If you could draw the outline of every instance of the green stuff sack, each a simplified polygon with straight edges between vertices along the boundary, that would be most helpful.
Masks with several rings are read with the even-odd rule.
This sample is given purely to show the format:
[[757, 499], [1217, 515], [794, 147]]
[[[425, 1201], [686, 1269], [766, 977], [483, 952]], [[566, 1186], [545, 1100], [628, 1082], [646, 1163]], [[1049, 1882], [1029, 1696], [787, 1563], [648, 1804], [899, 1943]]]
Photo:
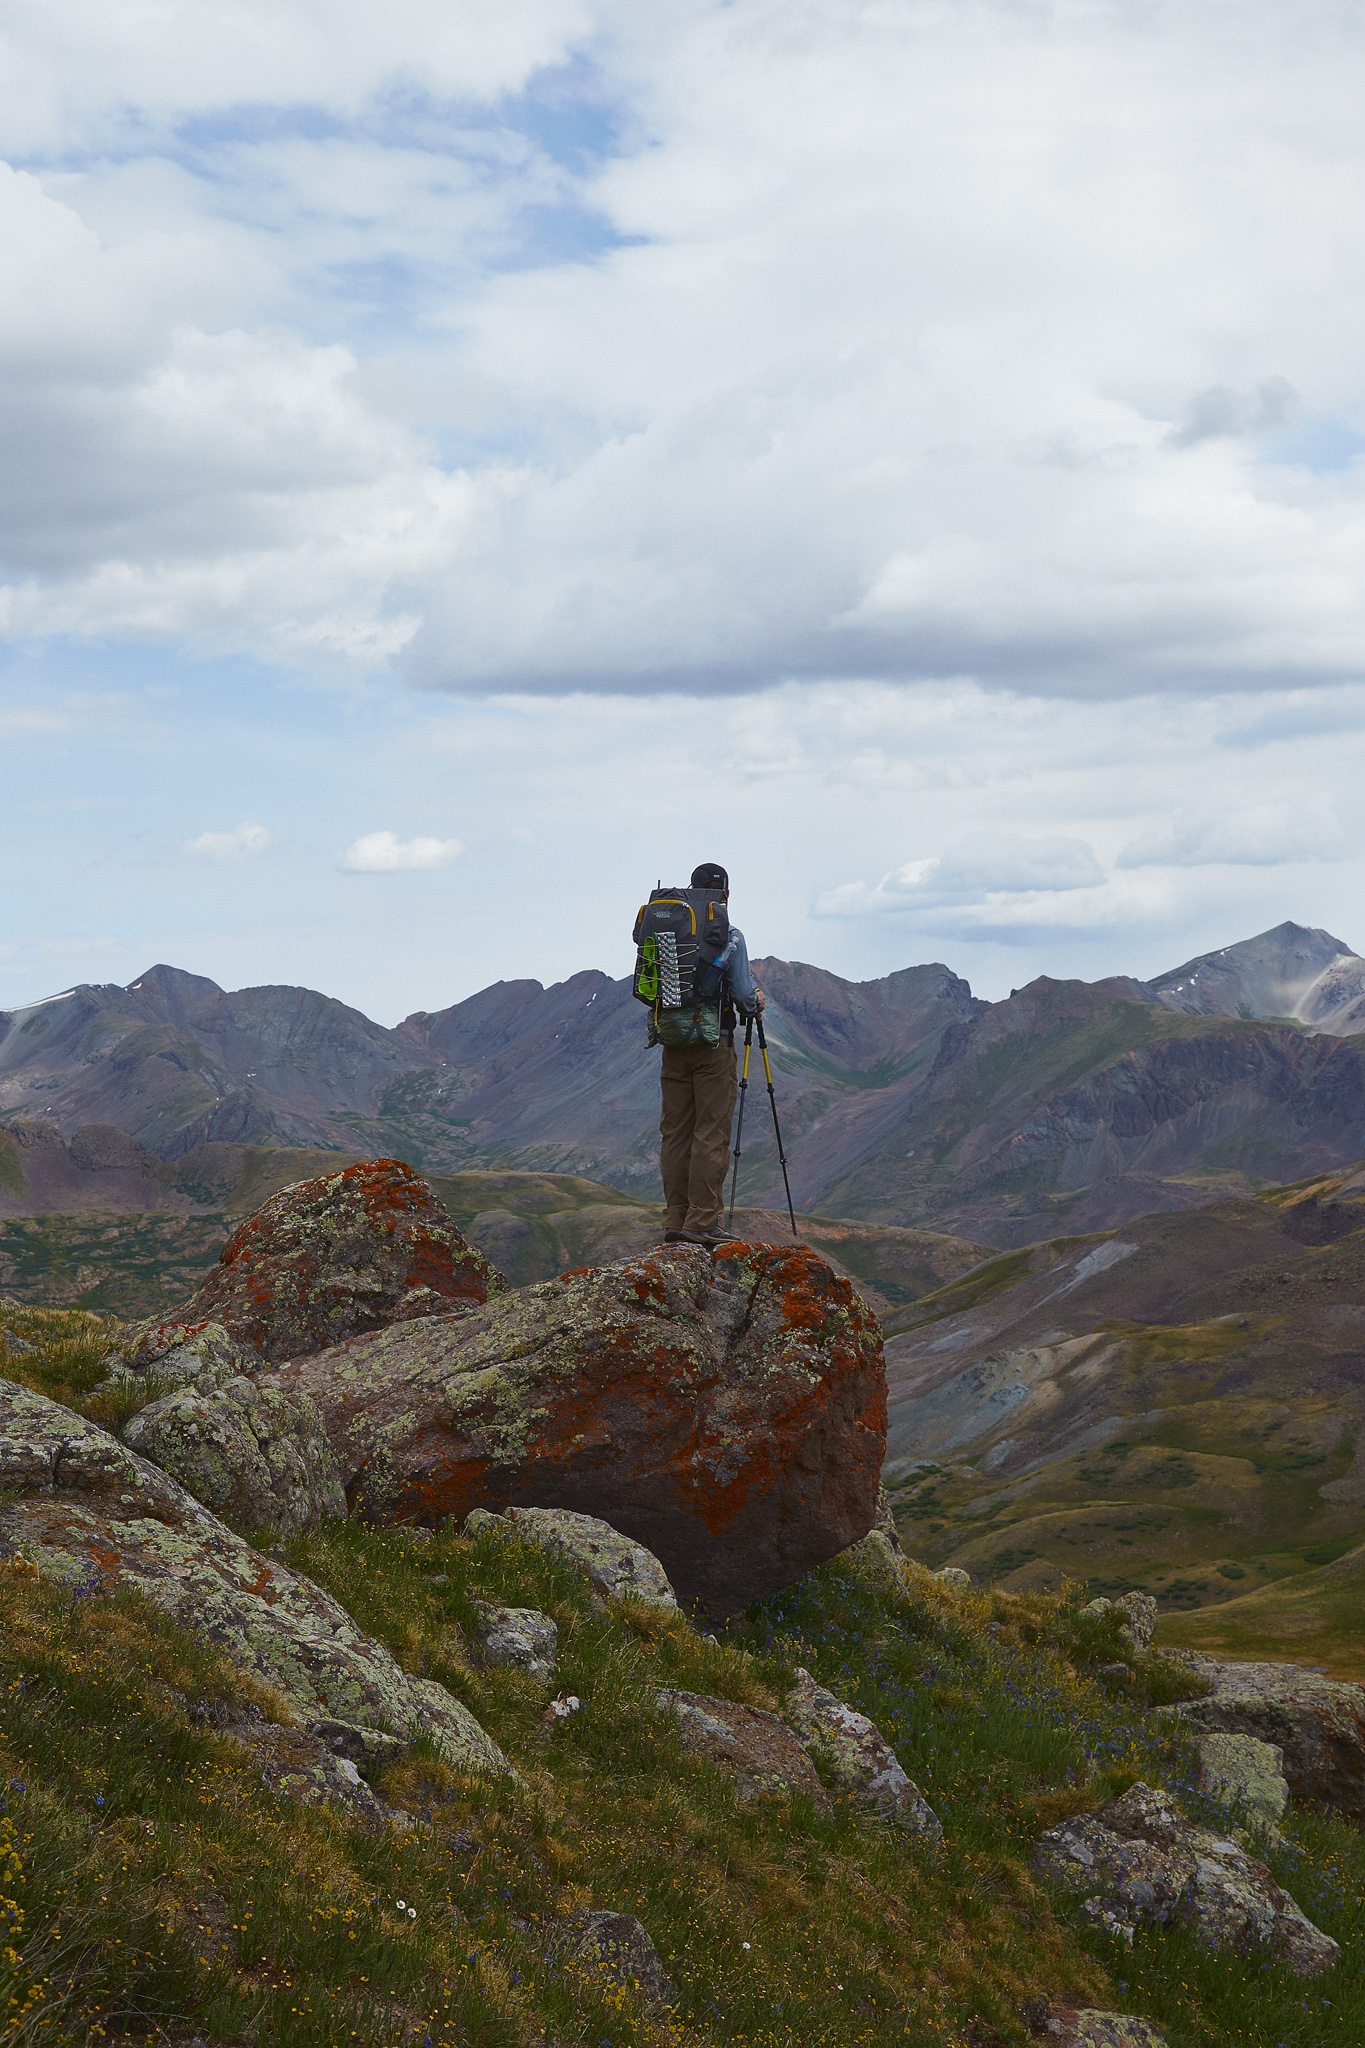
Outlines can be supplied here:
[[717, 1046], [720, 1039], [720, 1006], [718, 1002], [709, 1003], [701, 1002], [688, 1007], [664, 1008], [658, 1004], [650, 1011], [648, 1044], [679, 1048], [695, 1045]]

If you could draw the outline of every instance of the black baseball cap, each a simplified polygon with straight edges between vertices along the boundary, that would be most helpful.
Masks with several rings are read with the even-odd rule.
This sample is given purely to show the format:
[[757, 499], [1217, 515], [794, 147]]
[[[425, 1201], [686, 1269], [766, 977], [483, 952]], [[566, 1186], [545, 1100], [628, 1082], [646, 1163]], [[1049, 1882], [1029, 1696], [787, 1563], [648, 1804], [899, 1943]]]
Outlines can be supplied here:
[[728, 893], [729, 885], [728, 873], [721, 865], [712, 863], [703, 863], [694, 868], [691, 877], [691, 886], [704, 889], [712, 889], [722, 892]]

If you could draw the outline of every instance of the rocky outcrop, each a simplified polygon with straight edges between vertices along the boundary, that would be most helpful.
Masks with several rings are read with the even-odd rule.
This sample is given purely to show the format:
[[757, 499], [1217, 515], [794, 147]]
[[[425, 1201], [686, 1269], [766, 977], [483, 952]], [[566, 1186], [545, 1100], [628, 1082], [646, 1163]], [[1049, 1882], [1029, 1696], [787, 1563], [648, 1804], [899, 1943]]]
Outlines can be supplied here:
[[601, 1518], [564, 1509], [512, 1508], [501, 1518], [476, 1511], [466, 1520], [466, 1532], [476, 1532], [479, 1527], [504, 1527], [537, 1547], [560, 1554], [587, 1575], [598, 1602], [630, 1596], [660, 1606], [677, 1608], [677, 1598], [660, 1561], [643, 1545], [622, 1534]]
[[427, 1183], [401, 1160], [381, 1158], [282, 1189], [240, 1226], [193, 1297], [175, 1315], [141, 1327], [128, 1342], [124, 1362], [145, 1367], [208, 1321], [223, 1326], [237, 1353], [270, 1362], [310, 1355], [358, 1334], [484, 1302], [506, 1285], [482, 1254], [468, 1245]]
[[811, 1799], [818, 1811], [826, 1806], [822, 1784], [797, 1735], [777, 1714], [735, 1702], [667, 1688], [657, 1694], [658, 1705], [676, 1717], [685, 1752], [720, 1766], [733, 1775], [740, 1797], [801, 1794]]
[[795, 1687], [787, 1702], [787, 1717], [807, 1750], [822, 1759], [848, 1795], [873, 1807], [910, 1834], [937, 1845], [942, 1840], [943, 1828], [914, 1782], [909, 1779], [886, 1740], [870, 1719], [816, 1683], [805, 1669], [797, 1667]]
[[107, 1432], [57, 1404], [14, 1383], [0, 1380], [0, 1555], [23, 1555], [41, 1571], [84, 1593], [131, 1585], [168, 1615], [214, 1645], [232, 1664], [282, 1693], [305, 1721], [331, 1717], [392, 1732], [428, 1734], [451, 1765], [461, 1771], [507, 1772], [506, 1758], [465, 1707], [435, 1682], [409, 1677], [381, 1644], [364, 1634], [340, 1605], [308, 1579], [251, 1548], [176, 1481]]
[[1165, 1793], [1139, 1783], [1094, 1815], [1078, 1815], [1044, 1834], [1035, 1848], [1035, 1867], [1083, 1898], [1083, 1917], [1130, 1942], [1137, 1922], [1189, 1926], [1209, 1948], [1247, 1954], [1266, 1947], [1282, 1955], [1299, 1975], [1314, 1975], [1334, 1964], [1339, 1953], [1337, 1944], [1313, 1925], [1262, 1864], [1236, 1842], [1191, 1825], [1181, 1817]]
[[239, 1375], [210, 1390], [182, 1389], [153, 1402], [133, 1416], [121, 1432], [124, 1443], [174, 1477], [213, 1512], [249, 1529], [270, 1525], [282, 1537], [346, 1514], [345, 1495], [319, 1412], [307, 1397], [278, 1387], [269, 1376], [259, 1381]]
[[554, 1620], [536, 1610], [507, 1607], [476, 1599], [473, 1603], [479, 1615], [482, 1630], [479, 1648], [482, 1661], [488, 1666], [511, 1666], [525, 1671], [533, 1677], [549, 1677], [557, 1660], [558, 1632]]
[[1134, 1590], [1117, 1601], [1102, 1597], [1092, 1600], [1079, 1610], [1082, 1616], [1100, 1618], [1112, 1613], [1121, 1617], [1120, 1634], [1127, 1648], [1135, 1654], [1148, 1651], [1152, 1641], [1158, 1616], [1158, 1605], [1154, 1597]]
[[1166, 2042], [1147, 2021], [1133, 2016], [1086, 2009], [1053, 2007], [1032, 2028], [1033, 2033], [1052, 2048], [1166, 2048]]
[[1252, 1822], [1266, 1828], [1275, 1828], [1283, 1814], [1290, 1792], [1283, 1771], [1283, 1751], [1277, 1746], [1247, 1735], [1212, 1733], [1199, 1742], [1199, 1789], [1216, 1802], [1244, 1815]]
[[675, 1993], [648, 1932], [636, 1917], [603, 1909], [582, 1909], [568, 1916], [550, 1946], [564, 1955], [574, 1969], [621, 1992], [634, 1994], [646, 2004], [660, 2010], [671, 2004]]
[[1293, 1665], [1223, 1662], [1197, 1652], [1172, 1651], [1165, 1654], [1180, 1661], [1211, 1687], [1207, 1697], [1182, 1704], [1181, 1715], [1199, 1731], [1251, 1735], [1282, 1750], [1284, 1773], [1294, 1799], [1319, 1811], [1365, 1823], [1365, 1689], [1354, 1683], [1333, 1680]]
[[679, 1598], [727, 1616], [789, 1583], [863, 1537], [873, 1521], [883, 1447], [885, 1392], [880, 1329], [849, 1286], [817, 1253], [733, 1244], [714, 1255], [685, 1244], [560, 1277], [454, 1317], [431, 1318], [357, 1339], [281, 1369], [280, 1383], [311, 1396], [322, 1411], [351, 1505], [380, 1520], [434, 1523], [447, 1515], [515, 1507], [562, 1508], [600, 1518], [659, 1557]]

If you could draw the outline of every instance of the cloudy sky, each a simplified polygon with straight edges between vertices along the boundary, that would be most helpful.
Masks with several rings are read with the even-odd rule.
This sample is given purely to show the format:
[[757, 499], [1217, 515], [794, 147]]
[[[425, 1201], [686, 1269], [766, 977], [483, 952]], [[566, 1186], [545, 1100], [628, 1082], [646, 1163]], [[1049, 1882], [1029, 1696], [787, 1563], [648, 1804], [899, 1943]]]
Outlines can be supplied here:
[[994, 997], [1038, 974], [1150, 973], [1290, 917], [1365, 947], [1360, 789], [1365, 708], [1365, 16], [1341, 0], [553, 0], [11, 0], [0, 28], [0, 877], [0, 1009], [167, 961], [228, 984], [304, 981], [391, 1021], [503, 978], [625, 968], [641, 890], [719, 858], [752, 946], [863, 976], [938, 957]]

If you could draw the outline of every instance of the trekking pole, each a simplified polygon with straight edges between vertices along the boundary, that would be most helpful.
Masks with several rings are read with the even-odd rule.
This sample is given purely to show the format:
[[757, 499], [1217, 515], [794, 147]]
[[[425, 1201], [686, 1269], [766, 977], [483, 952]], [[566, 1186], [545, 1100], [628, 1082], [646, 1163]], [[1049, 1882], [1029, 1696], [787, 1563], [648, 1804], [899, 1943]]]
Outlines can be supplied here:
[[739, 1109], [734, 1152], [734, 1166], [727, 1229], [733, 1225], [741, 1142], [748, 1068], [753, 1032], [753, 1018], [746, 1020], [743, 1063], [739, 1088]]
[[778, 1120], [773, 1081], [767, 1053], [765, 1034], [761, 1014], [756, 1017], [759, 1044], [765, 1071], [779, 1157], [782, 1169], [792, 1230], [794, 1240], [798, 1236], [787, 1169]]

